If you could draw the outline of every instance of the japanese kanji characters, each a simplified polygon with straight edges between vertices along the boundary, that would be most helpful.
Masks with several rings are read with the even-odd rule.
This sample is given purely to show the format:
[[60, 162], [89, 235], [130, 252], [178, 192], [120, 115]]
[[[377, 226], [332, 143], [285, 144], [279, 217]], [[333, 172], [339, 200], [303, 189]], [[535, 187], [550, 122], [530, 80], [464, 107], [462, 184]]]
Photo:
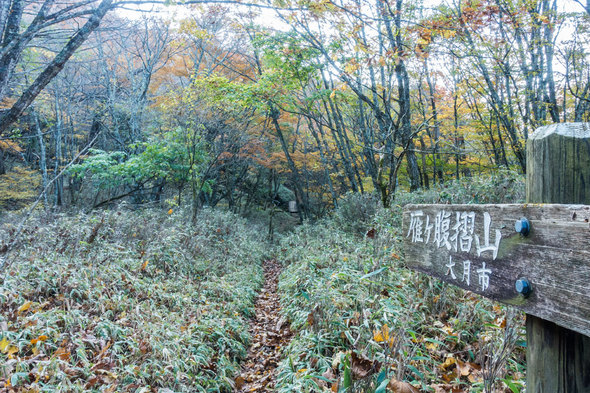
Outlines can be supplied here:
[[485, 291], [489, 286], [489, 276], [492, 272], [491, 269], [487, 268], [485, 262], [483, 262], [481, 268], [476, 270], [478, 274], [479, 280], [479, 284], [481, 287], [481, 291]]
[[451, 248], [451, 244], [449, 241], [449, 232], [451, 220], [450, 219], [451, 213], [443, 210], [437, 214], [435, 218], [434, 229], [434, 241], [438, 248], [445, 246], [449, 251]]
[[420, 210], [416, 211], [412, 211], [410, 214], [410, 222], [409, 229], [408, 233], [406, 237], [412, 236], [411, 241], [414, 243], [419, 242], [423, 242], [422, 234], [423, 232], [423, 222], [422, 218], [424, 215], [423, 211]]
[[454, 273], [453, 268], [455, 265], [455, 264], [452, 260], [452, 256], [449, 256], [449, 262], [446, 266], [448, 269], [446, 275], [448, 275], [450, 274], [452, 279], [456, 279], [456, 277]]
[[489, 212], [484, 212], [484, 243], [482, 246], [480, 243], [479, 236], [475, 235], [475, 239], [477, 248], [477, 253], [480, 257], [482, 253], [486, 251], [492, 251], [494, 260], [496, 259], [500, 242], [502, 236], [500, 230], [496, 229], [495, 232], [495, 241], [493, 245], [490, 244], [490, 232], [491, 218]]
[[475, 228], [475, 212], [456, 212], [456, 224], [452, 227], [453, 233], [450, 239], [451, 239], [454, 251], [470, 252]]
[[465, 260], [463, 263], [463, 273], [462, 282], [465, 282], [468, 287], [470, 285], [470, 281], [471, 263], [473, 263], [469, 260]]
[[[478, 216], [472, 211], [453, 211], [443, 209], [431, 216], [422, 210], [415, 210], [410, 213], [410, 225], [406, 237], [410, 238], [412, 243], [422, 243], [426, 245], [431, 244], [436, 250], [443, 249], [456, 253], [464, 253], [495, 259], [497, 258], [500, 244], [502, 237], [500, 230], [495, 228], [492, 234], [492, 218], [488, 212], [483, 212], [482, 216]], [[444, 264], [444, 274], [454, 280], [458, 280], [465, 286], [470, 287], [472, 283], [471, 276], [477, 274], [477, 281], [472, 282], [482, 293], [490, 287], [491, 267], [484, 262], [473, 262], [472, 258], [457, 261], [457, 256], [449, 254], [448, 263]], [[478, 222], [484, 225], [477, 230], [478, 217], [483, 217], [483, 220]]]
[[[433, 226], [430, 222], [430, 218], [427, 214], [425, 224], [423, 219], [424, 215], [423, 211], [419, 210], [417, 211], [411, 212], [411, 219], [408, 233], [407, 236], [408, 238], [411, 234], [412, 243], [423, 242], [427, 244], [430, 241], [431, 233]], [[423, 238], [423, 234], [426, 234], [426, 239]]]

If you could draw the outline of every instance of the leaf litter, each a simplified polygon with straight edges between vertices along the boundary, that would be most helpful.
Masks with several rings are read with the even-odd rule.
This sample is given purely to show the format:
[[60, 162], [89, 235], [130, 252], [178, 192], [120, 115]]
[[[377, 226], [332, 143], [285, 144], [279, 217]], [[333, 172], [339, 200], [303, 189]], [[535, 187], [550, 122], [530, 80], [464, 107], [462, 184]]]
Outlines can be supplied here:
[[255, 316], [252, 320], [249, 331], [252, 338], [252, 344], [249, 348], [247, 358], [243, 363], [241, 375], [235, 379], [235, 392], [271, 392], [275, 384], [275, 370], [281, 358], [281, 351], [289, 342], [292, 336], [287, 319], [281, 315], [280, 297], [277, 291], [281, 265], [277, 260], [271, 259], [264, 262], [264, 272], [265, 282], [255, 305]]

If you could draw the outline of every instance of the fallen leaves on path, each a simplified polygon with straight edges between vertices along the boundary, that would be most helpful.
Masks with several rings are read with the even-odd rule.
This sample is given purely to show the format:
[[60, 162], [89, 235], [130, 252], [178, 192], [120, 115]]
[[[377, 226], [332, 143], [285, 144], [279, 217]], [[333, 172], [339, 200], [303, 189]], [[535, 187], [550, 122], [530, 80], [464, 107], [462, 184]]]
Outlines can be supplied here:
[[280, 360], [281, 349], [288, 343], [292, 335], [287, 320], [279, 314], [280, 309], [279, 296], [277, 292], [278, 282], [281, 266], [276, 260], [269, 260], [264, 263], [265, 283], [255, 305], [255, 315], [250, 327], [250, 333], [252, 337], [252, 344], [248, 352], [248, 356], [243, 365], [241, 375], [235, 379], [235, 392], [270, 392], [275, 386], [275, 370]]

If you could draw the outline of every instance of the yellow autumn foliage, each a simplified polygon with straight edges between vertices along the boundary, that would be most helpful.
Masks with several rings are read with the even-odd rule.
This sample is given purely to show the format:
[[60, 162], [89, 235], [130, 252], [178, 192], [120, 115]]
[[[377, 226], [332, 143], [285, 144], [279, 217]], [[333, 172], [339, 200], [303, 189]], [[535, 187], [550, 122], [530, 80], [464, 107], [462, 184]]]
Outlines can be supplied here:
[[389, 347], [392, 348], [395, 342], [395, 338], [392, 334], [390, 337], [390, 332], [389, 327], [385, 323], [381, 328], [380, 330], [375, 330], [373, 333], [373, 338], [376, 342], [380, 343], [384, 343], [388, 344]]
[[0, 175], [0, 209], [9, 210], [17, 210], [22, 208], [32, 202], [37, 198], [41, 181], [41, 177], [36, 171], [17, 166], [3, 175]]
[[16, 142], [9, 140], [0, 140], [0, 150], [5, 150], [11, 152], [15, 152], [17, 153], [22, 151], [22, 149]]

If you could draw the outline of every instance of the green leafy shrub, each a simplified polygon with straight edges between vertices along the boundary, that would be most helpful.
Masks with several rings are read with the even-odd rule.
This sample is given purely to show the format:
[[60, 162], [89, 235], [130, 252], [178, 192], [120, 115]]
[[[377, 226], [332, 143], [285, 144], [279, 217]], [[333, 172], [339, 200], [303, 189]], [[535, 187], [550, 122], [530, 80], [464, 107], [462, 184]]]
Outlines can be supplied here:
[[472, 177], [466, 177], [462, 178], [458, 181], [451, 181], [447, 182], [442, 185], [437, 185], [429, 189], [423, 189], [413, 192], [400, 191], [396, 196], [395, 203], [402, 206], [409, 203], [452, 203], [457, 204], [462, 203], [466, 204], [505, 203], [524, 203], [525, 197], [525, 180], [524, 176], [513, 171], [501, 170], [488, 176]]
[[344, 231], [359, 234], [363, 234], [370, 230], [372, 226], [374, 217], [380, 205], [379, 197], [375, 194], [348, 193], [343, 198], [338, 201], [338, 208], [335, 210], [333, 219], [338, 226]]
[[201, 137], [201, 131], [198, 127], [186, 128], [178, 128], [152, 137], [150, 141], [129, 146], [130, 150], [138, 152], [134, 154], [129, 154], [122, 152], [108, 152], [92, 149], [84, 161], [69, 168], [68, 173], [78, 179], [89, 179], [92, 192], [103, 190], [123, 190], [127, 187], [138, 190], [161, 185], [168, 185], [175, 188], [180, 196], [183, 189], [190, 188], [194, 199], [200, 191], [210, 192], [210, 182], [202, 179], [202, 174], [209, 159], [205, 148], [205, 144]]

